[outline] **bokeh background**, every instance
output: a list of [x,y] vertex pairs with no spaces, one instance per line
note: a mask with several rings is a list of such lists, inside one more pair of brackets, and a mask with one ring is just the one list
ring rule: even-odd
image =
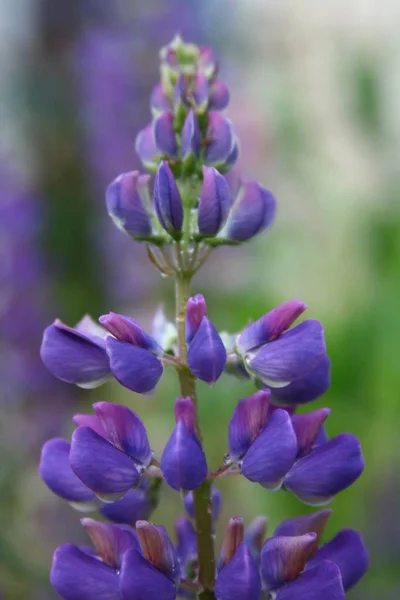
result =
[[[134,151],[134,134],[149,120],[148,95],[157,77],[158,50],[179,30],[187,39],[214,46],[232,93],[228,116],[234,120],[241,142],[240,165],[249,177],[257,177],[275,192],[279,205],[277,224],[264,236],[241,249],[218,250],[194,282],[194,290],[207,296],[210,316],[218,328],[235,331],[277,304],[298,297],[307,302],[309,315],[324,322],[333,375],[331,390],[313,406],[332,406],[328,429],[330,435],[349,430],[361,438],[367,465],[361,480],[334,500],[328,535],[348,525],[362,530],[371,555],[371,571],[349,596],[352,600],[397,600],[400,596],[400,474],[399,470],[400,304],[400,36],[400,4],[394,0],[378,3],[362,0],[329,2],[285,0],[113,0],[0,0],[0,549],[0,588],[5,600],[49,600],[57,597],[47,583],[52,552],[59,543],[83,541],[78,514],[49,492],[36,474],[42,442],[54,435],[70,436],[72,414],[88,410],[95,400],[111,400],[128,404],[144,418],[156,451],[161,451],[173,425],[173,401],[178,392],[175,377],[169,372],[154,397],[143,399],[112,383],[90,392],[56,381],[42,367],[38,354],[43,327],[57,316],[72,325],[87,311],[96,317],[110,310],[127,312],[147,326],[160,301],[172,312],[172,282],[160,278],[140,247],[115,230],[104,209],[104,187],[120,172],[140,166]],[[228,478],[219,485],[225,499],[218,537],[232,514],[242,514],[247,522],[256,514],[268,514],[271,528],[282,518],[301,514],[308,509],[288,493],[270,493],[243,480]],[[214,389],[200,384],[200,407],[210,465],[217,467],[226,449],[226,427],[235,403],[250,391],[249,386],[223,376]],[[166,493],[153,519],[170,525],[181,510],[172,491]]]

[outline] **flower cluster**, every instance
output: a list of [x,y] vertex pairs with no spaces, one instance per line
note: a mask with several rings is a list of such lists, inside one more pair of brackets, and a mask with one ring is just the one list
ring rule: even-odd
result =
[[[152,122],[137,136],[136,147],[142,162],[156,177],[132,172],[119,175],[106,191],[107,210],[118,227],[147,246],[149,257],[161,273],[176,280],[176,322],[169,321],[160,307],[154,317],[150,334],[129,316],[113,313],[101,316],[98,323],[86,316],[72,328],[57,320],[45,330],[41,350],[42,362],[59,379],[86,388],[96,387],[112,377],[137,395],[153,392],[166,367],[176,370],[182,392],[175,402],[175,425],[161,455],[155,457],[142,419],[126,406],[105,402],[94,403],[94,414],[76,414],[71,442],[56,437],[44,445],[39,469],[42,479],[52,491],[80,511],[98,511],[113,524],[83,518],[82,523],[96,549],[66,545],[56,550],[51,571],[51,584],[65,600],[172,600],[177,597],[228,600],[320,600],[341,600],[367,569],[368,555],[359,534],[348,528],[323,545],[320,540],[331,510],[324,510],[283,522],[265,542],[266,519],[258,516],[246,530],[240,517],[230,519],[219,557],[215,560],[215,522],[220,513],[221,496],[215,483],[226,474],[242,476],[268,490],[286,489],[308,506],[325,505],[355,481],[365,468],[359,440],[346,432],[329,439],[324,424],[331,410],[324,408],[300,413],[297,408],[321,396],[330,386],[330,366],[321,323],[310,318],[293,325],[306,309],[305,303],[295,299],[273,309],[234,335],[219,331],[209,318],[203,295],[189,296],[190,280],[218,244],[240,244],[266,229],[274,220],[276,203],[271,193],[256,182],[239,182],[235,187],[225,175],[238,157],[238,145],[231,122],[221,112],[229,103],[229,91],[217,75],[218,67],[211,50],[186,44],[178,37],[161,52],[161,80],[151,94]],[[236,403],[227,431],[227,452],[218,470],[209,471],[197,409],[196,379],[213,385],[223,373],[252,379],[258,391]],[[187,515],[177,519],[175,547],[164,529],[147,521],[158,504],[164,483],[181,494]]]

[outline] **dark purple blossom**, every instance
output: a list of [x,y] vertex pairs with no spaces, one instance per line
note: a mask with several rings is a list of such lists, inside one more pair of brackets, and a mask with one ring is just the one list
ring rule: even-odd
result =
[[232,153],[236,145],[236,139],[231,121],[219,112],[213,111],[208,113],[208,127],[206,135],[207,144],[205,152],[205,163],[210,166],[223,170],[228,160],[232,161]]
[[174,236],[178,235],[181,231],[183,223],[183,209],[181,197],[171,170],[167,162],[162,162],[158,169],[154,184],[154,203],[158,218],[162,226],[170,235]]
[[106,204],[108,213],[118,227],[132,237],[138,239],[147,239],[151,238],[152,231],[151,214],[142,197],[149,194],[148,190],[142,189],[147,187],[149,179],[149,175],[140,175],[138,171],[132,171],[118,176],[108,187],[106,191]]
[[211,236],[216,235],[223,225],[226,219],[232,203],[229,187],[226,180],[215,168],[211,167],[203,166],[203,182],[199,199],[198,214],[198,226],[200,235]]
[[200,151],[200,131],[197,117],[193,110],[190,110],[185,120],[182,131],[181,142],[181,157],[183,162],[184,168],[188,169],[192,168],[193,162],[198,158]]
[[207,465],[204,453],[195,431],[195,408],[191,398],[177,398],[175,406],[176,426],[165,447],[161,460],[161,469],[165,479],[170,486],[176,490],[192,490],[200,486],[207,476]]

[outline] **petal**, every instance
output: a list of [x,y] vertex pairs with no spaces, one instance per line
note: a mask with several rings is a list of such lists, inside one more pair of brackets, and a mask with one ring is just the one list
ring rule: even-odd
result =
[[275,404],[283,406],[292,406],[298,404],[304,404],[316,399],[326,392],[330,385],[330,359],[325,355],[314,370],[305,376],[292,382],[287,386],[280,388],[275,388],[271,390],[272,394],[271,399]]
[[275,529],[274,536],[301,536],[307,533],[315,532],[317,536],[316,541],[318,543],[322,535],[327,522],[332,512],[332,509],[325,509],[302,516],[288,519],[279,524]]
[[244,538],[244,528],[243,519],[240,517],[232,517],[229,521],[225,533],[223,543],[220,554],[217,567],[218,572],[227,564],[229,563],[238,549]]
[[199,72],[196,76],[193,91],[193,98],[199,111],[205,111],[207,108],[209,96],[209,83],[208,78],[204,73]]
[[[218,518],[220,513],[222,501],[222,496],[219,490],[215,486],[211,486],[211,509],[213,521],[216,521]],[[189,492],[184,498],[184,503],[185,509],[191,518],[195,519],[194,504],[193,493]]]
[[73,471],[96,495],[107,501],[116,500],[115,496],[121,496],[131,488],[138,484],[140,477],[139,473],[133,462],[124,453],[117,449],[110,443],[88,427],[80,427],[73,433],[70,454],[70,463]]
[[145,167],[152,171],[155,169],[160,158],[160,152],[155,143],[152,124],[139,132],[136,138],[135,145],[136,152]]
[[298,456],[303,456],[311,451],[319,432],[324,422],[329,415],[331,410],[327,408],[323,408],[307,413],[292,415],[292,423],[298,442]]
[[285,487],[293,492],[299,499],[308,504],[317,506],[328,502],[339,492],[350,486],[360,475],[365,467],[359,440],[351,434],[344,433],[337,436],[326,443],[316,447],[307,455],[296,462],[285,478]]
[[261,573],[264,586],[266,590],[274,590],[291,581],[297,577],[304,568],[315,548],[316,533],[308,533],[304,535],[291,537],[287,536],[275,536],[266,540],[261,552]]
[[321,547],[316,556],[309,564],[313,567],[322,561],[327,560],[332,561],[339,567],[345,591],[353,587],[363,576],[368,569],[369,559],[368,553],[361,537],[359,533],[351,529],[344,529],[337,534],[333,539]]
[[326,350],[324,338],[324,331],[322,326],[317,320],[306,320],[283,334],[275,340],[264,345],[260,350],[248,353],[248,366],[267,385],[271,387],[280,387],[283,381],[289,383],[310,373],[324,357]]
[[106,191],[106,204],[108,213],[118,228],[133,236],[141,238],[146,238],[150,236],[152,232],[152,228],[150,218],[139,193],[137,185],[139,173],[135,170],[118,176],[108,187]]
[[100,558],[111,567],[115,569],[120,569],[122,556],[128,549],[133,547],[139,549],[139,544],[135,530],[127,526],[121,527],[117,525],[103,523],[89,518],[85,518],[80,520],[82,525],[90,537],[95,547]]
[[87,554],[71,544],[67,544],[58,548],[54,554],[50,576],[50,580],[51,584],[64,600],[120,600],[119,587],[119,580],[116,571],[96,558]]
[[189,159],[189,157],[197,158],[200,151],[200,131],[197,118],[193,110],[190,110],[185,120],[181,137],[181,156],[184,161]]
[[173,235],[182,230],[183,222],[183,208],[180,194],[172,172],[167,162],[164,161],[160,163],[155,179],[154,186],[154,202],[158,218],[163,228],[169,233]]
[[258,568],[246,544],[242,542],[231,560],[218,574],[215,586],[215,595],[218,600],[258,600],[261,592],[261,583]]
[[164,527],[160,526],[156,526],[146,521],[138,521],[136,525],[136,530],[140,543],[143,556],[155,567],[164,573],[173,580],[179,579],[179,567],[175,549]]
[[200,486],[207,476],[207,466],[205,457],[202,449],[196,437],[190,433],[183,423],[179,422],[176,426],[164,450],[161,460],[161,469],[165,479],[170,487],[176,490],[193,490]]
[[342,583],[339,569],[333,562],[327,561],[323,561],[320,565],[301,574],[293,581],[282,588],[276,596],[276,600],[344,600],[345,596]]
[[296,457],[297,451],[297,442],[290,418],[287,412],[282,410],[276,410],[267,423],[264,429],[249,449],[244,458],[242,466],[242,472],[245,477],[251,481],[257,482],[267,487],[272,486],[272,490],[280,487],[282,479],[291,468]]
[[116,338],[120,341],[129,343],[149,351],[156,355],[163,355],[163,350],[151,336],[145,332],[143,328],[135,321],[129,317],[111,312],[106,315],[104,315],[99,318],[99,322]]
[[199,327],[189,346],[188,353],[188,365],[192,372],[200,379],[210,384],[214,382],[219,378],[223,371],[226,363],[226,351],[223,343],[216,329],[207,317],[204,316]]
[[292,325],[301,314],[307,309],[307,305],[299,300],[295,299],[277,307],[263,316],[255,322],[246,327],[239,336],[237,340],[237,347],[240,353],[243,354],[277,338]]
[[178,397],[175,403],[175,415],[176,423],[182,422],[191,434],[195,434],[195,421],[196,417],[195,412],[195,408],[192,399],[189,397],[184,398]]
[[133,490],[129,490],[125,496],[115,502],[107,504],[101,509],[101,513],[109,520],[118,523],[126,523],[134,525],[139,520],[145,520],[149,518],[154,509],[154,507],[149,499],[147,490],[140,486]]
[[136,550],[132,549],[124,555],[120,578],[121,582],[120,586],[123,600],[161,600],[175,600],[176,596],[176,588],[173,582],[163,573],[157,569]]
[[215,79],[211,85],[210,91],[209,102],[208,106],[210,110],[224,110],[227,106],[229,102],[230,97],[229,90],[225,83],[219,79]]
[[207,309],[206,302],[203,295],[198,294],[193,297],[189,297],[186,308],[186,340],[188,344],[191,342],[200,325],[203,318],[207,313]]
[[230,191],[225,177],[212,167],[203,166],[203,182],[199,199],[198,214],[198,223],[199,233],[203,235],[215,235],[224,224],[232,202]]
[[77,414],[72,417],[72,421],[79,427],[89,427],[95,431],[99,435],[106,438],[106,432],[98,416],[94,415],[84,414]]
[[58,378],[69,383],[73,383],[85,387],[94,387],[103,383],[110,374],[109,361],[104,348],[104,342],[99,338],[91,337],[77,330],[64,325],[61,321],[57,320],[45,329],[40,352],[42,360],[49,371]]
[[160,360],[148,351],[125,342],[121,342],[115,339],[110,336],[106,341],[106,347],[110,362],[111,370],[114,376],[122,385],[135,392],[142,394],[151,391],[157,384],[162,374],[163,368]]
[[224,164],[233,149],[235,141],[233,126],[230,120],[226,118],[218,112],[210,111],[208,114],[208,127],[206,135],[208,142],[205,151],[205,163],[208,165],[217,167]]
[[233,461],[237,461],[242,458],[265,426],[268,415],[269,399],[270,395],[269,390],[261,390],[246,398],[239,401],[236,407],[229,424],[228,434],[229,452],[230,457]]
[[82,510],[92,511],[97,508],[99,502],[91,490],[87,488],[71,469],[69,460],[69,456],[71,445],[66,441],[60,438],[55,438],[46,442],[42,448],[39,472],[42,479],[52,492],[68,501],[73,503]]
[[117,448],[142,465],[148,466],[151,462],[152,454],[147,436],[146,430],[143,423],[135,413],[125,406],[106,402],[96,402],[93,407],[105,430],[107,439]]
[[155,144],[158,149],[161,153],[173,158],[177,158],[178,148],[173,125],[174,115],[170,112],[164,112],[153,120],[153,132]]
[[159,113],[170,111],[171,107],[169,98],[165,94],[162,87],[161,83],[158,83],[153,89],[151,93],[150,100],[150,106],[153,113],[156,117]]
[[[231,209],[226,225],[220,235],[235,242],[244,242],[263,231],[272,224],[275,218],[276,210],[276,200],[270,191],[255,182],[245,182],[240,189]],[[230,163],[236,157],[230,156]]]

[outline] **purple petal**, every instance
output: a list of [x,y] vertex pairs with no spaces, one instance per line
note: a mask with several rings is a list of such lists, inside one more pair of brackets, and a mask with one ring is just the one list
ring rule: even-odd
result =
[[[211,509],[213,521],[216,521],[218,518],[220,513],[222,501],[222,497],[220,492],[215,486],[211,486]],[[193,493],[189,492],[184,498],[184,503],[185,509],[191,518],[195,519],[194,504]]]
[[233,167],[237,160],[239,156],[239,145],[235,138],[234,144],[230,153],[221,169],[224,173],[226,173]]
[[317,534],[316,542],[318,543],[321,537],[327,522],[332,512],[332,509],[325,509],[299,517],[290,518],[284,521],[277,526],[274,533],[274,536],[301,536],[307,533],[313,532]]
[[228,435],[229,450],[230,458],[235,462],[242,458],[265,426],[268,415],[269,399],[270,395],[269,390],[261,390],[246,398],[239,401],[236,407],[229,424]]
[[292,325],[303,312],[307,309],[307,305],[299,300],[295,299],[277,307],[263,316],[255,322],[246,327],[239,336],[237,342],[238,351],[243,354],[277,338]]
[[176,490],[191,490],[195,489],[201,485],[207,476],[207,466],[205,457],[202,449],[196,437],[190,433],[183,423],[179,422],[176,426],[164,450],[161,460],[161,469],[165,479],[170,487]]
[[217,167],[223,165],[229,156],[234,146],[235,140],[232,123],[226,118],[218,112],[212,111],[208,113],[208,127],[206,137],[209,143],[206,147],[205,154],[205,163],[208,165]]
[[163,368],[159,359],[149,352],[141,348],[133,346],[129,343],[121,342],[109,336],[106,341],[106,347],[110,362],[111,370],[114,376],[122,385],[135,392],[142,394],[151,391],[157,384],[162,374]]
[[209,102],[208,106],[210,110],[224,110],[228,106],[230,98],[229,89],[223,81],[219,79],[215,79],[211,85],[210,93]]
[[275,388],[272,390],[272,400],[276,405],[289,406],[299,404],[304,404],[316,399],[326,392],[330,385],[330,359],[325,355],[314,370],[305,376],[292,382],[287,386],[280,388]]
[[178,397],[175,403],[175,415],[176,423],[181,422],[184,424],[187,429],[192,435],[195,434],[195,421],[196,417],[195,412],[195,408],[192,399],[189,397],[184,398]]
[[200,234],[205,235],[216,235],[224,223],[232,203],[229,187],[224,176],[219,173],[215,168],[211,167],[203,166],[203,182],[200,195],[198,211],[198,226]]
[[308,560],[315,549],[315,541],[317,537],[315,533],[308,533],[303,535],[291,537],[287,536],[276,536],[268,539],[264,544],[261,554],[261,573],[264,586],[268,590],[274,590],[294,579],[303,571]]
[[196,76],[194,84],[193,93],[193,98],[199,111],[205,111],[207,108],[209,96],[209,82],[207,77],[204,73],[199,72]]
[[86,427],[80,427],[73,433],[70,454],[70,463],[73,471],[85,485],[96,493],[96,495],[107,501],[125,493],[131,488],[138,484],[140,477],[139,473],[132,460],[106,440],[91,429]]
[[116,571],[96,558],[87,554],[71,544],[67,544],[60,547],[55,551],[50,576],[50,580],[51,584],[64,600],[120,600],[119,587],[119,580]]
[[[245,182],[242,186],[234,202],[225,227],[221,236],[236,242],[244,242],[263,231],[272,224],[275,218],[276,210],[276,201],[271,192],[255,182]],[[232,156],[230,160],[232,163]]]
[[248,365],[265,384],[271,387],[281,387],[285,382],[289,383],[310,373],[324,357],[326,350],[324,338],[324,331],[321,323],[315,320],[307,320],[284,333],[277,339],[262,346],[260,350],[249,353]]
[[179,579],[179,565],[175,549],[164,527],[160,526],[156,526],[146,521],[138,521],[136,525],[136,530],[140,543],[143,556],[156,568],[164,573],[170,578],[174,580]]
[[327,561],[323,561],[320,565],[301,574],[293,581],[283,587],[276,596],[276,600],[344,600],[345,596],[342,583],[339,569],[333,562]]
[[351,529],[344,529],[337,534],[332,540],[321,547],[316,556],[309,564],[313,567],[322,561],[327,560],[332,561],[339,567],[345,591],[353,587],[363,576],[367,570],[369,562],[369,556],[363,541],[359,533]]
[[316,505],[327,503],[339,492],[350,486],[360,475],[365,467],[359,440],[351,434],[344,433],[315,448],[307,455],[296,462],[285,478],[285,487],[290,490],[301,500],[307,504]]
[[106,433],[99,417],[95,415],[81,414],[77,414],[72,417],[72,421],[76,424],[77,427],[89,427],[95,431],[99,435],[106,438]]
[[182,230],[183,222],[183,209],[181,197],[171,170],[167,162],[163,161],[158,168],[154,184],[154,199],[156,212],[162,226],[167,232],[173,235]]
[[135,321],[129,317],[111,312],[106,315],[100,316],[99,321],[103,326],[108,331],[116,338],[120,341],[131,343],[132,345],[140,347],[151,352],[156,355],[163,355],[163,350],[151,336],[145,332],[143,328]]
[[214,382],[219,378],[223,371],[226,363],[226,351],[223,343],[216,329],[207,317],[204,316],[199,327],[189,346],[188,353],[188,365],[192,372],[200,379],[210,384]]
[[218,600],[258,600],[261,592],[261,583],[258,568],[246,544],[242,542],[230,562],[219,572],[215,586],[215,595]]
[[244,538],[244,528],[243,519],[240,517],[232,517],[229,521],[226,529],[223,542],[217,566],[218,573],[225,565],[229,563],[238,549]]
[[176,588],[172,580],[163,573],[157,569],[136,550],[131,549],[124,555],[120,578],[121,582],[120,586],[123,600],[161,600],[175,600],[176,596]]
[[197,118],[193,110],[190,110],[185,120],[181,137],[181,156],[184,161],[189,159],[189,157],[198,158],[200,150],[200,131]]
[[155,144],[153,126],[149,125],[144,129],[140,131],[136,138],[135,147],[137,154],[145,167],[152,171],[155,169],[160,158],[160,152]]
[[125,406],[106,402],[98,402],[93,405],[96,414],[101,421],[105,431],[107,439],[116,447],[121,450],[137,462],[142,465],[148,466],[151,462],[152,454],[147,436],[146,430],[143,423],[137,415]]
[[311,451],[320,430],[324,422],[329,415],[331,410],[327,408],[322,408],[317,410],[301,414],[296,414],[292,416],[292,422],[294,430],[295,431],[298,443],[298,456],[303,456]]
[[103,523],[89,518],[85,518],[80,520],[82,525],[90,537],[96,549],[98,554],[104,563],[115,569],[119,569],[121,565],[121,560],[124,553],[129,549],[133,547],[139,549],[139,544],[135,530],[127,526],[121,527],[117,525]]
[[81,505],[81,509],[90,511],[96,509],[99,503],[92,491],[87,488],[71,469],[69,460],[69,456],[71,445],[66,441],[60,438],[55,438],[46,442],[42,448],[39,472],[42,479],[53,493],[76,505]]
[[56,320],[53,324],[45,329],[40,352],[42,360],[49,371],[58,378],[69,383],[73,383],[85,387],[95,387],[102,384],[110,374],[109,362],[104,347],[104,342],[99,338],[87,335]]
[[150,106],[153,114],[157,115],[163,112],[167,112],[171,110],[171,104],[169,98],[165,94],[163,90],[162,86],[159,82],[153,89],[151,93],[150,100]]
[[162,152],[160,153],[167,155],[172,158],[177,158],[178,148],[173,125],[174,115],[170,112],[165,112],[153,120],[153,134],[156,147]]
[[243,459],[242,470],[243,475],[248,479],[259,483],[266,487],[272,487],[272,489],[276,489],[280,487],[282,479],[291,468],[296,457],[297,451],[297,442],[290,418],[287,412],[282,410],[277,410],[273,414],[260,434],[250,448]]
[[207,309],[206,302],[203,295],[198,294],[193,297],[189,297],[186,308],[186,340],[189,345],[200,325],[203,318],[207,313]]
[[151,222],[147,211],[140,196],[138,189],[138,179],[139,173],[136,171],[120,174],[108,187],[106,191],[106,204],[108,213],[118,227],[130,235],[141,238],[150,236],[152,232]]
[[101,513],[109,520],[118,523],[126,523],[134,525],[139,520],[145,520],[149,518],[154,509],[148,497],[148,490],[139,486],[137,489],[131,490],[122,498],[112,503],[107,504],[101,509]]

